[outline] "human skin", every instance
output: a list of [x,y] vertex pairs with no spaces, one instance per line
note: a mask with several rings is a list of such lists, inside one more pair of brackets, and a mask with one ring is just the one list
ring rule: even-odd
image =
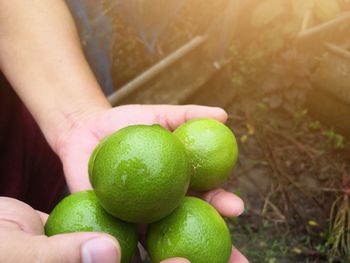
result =
[[[32,0],[28,1],[16,0],[0,0],[0,68],[36,120],[50,145],[60,158],[63,164],[66,178],[69,188],[72,192],[90,189],[87,171],[89,157],[94,148],[102,138],[119,129],[132,124],[159,124],[169,129],[173,130],[187,120],[200,117],[214,118],[225,123],[227,115],[222,109],[192,105],[182,106],[157,105],[152,106],[132,105],[112,108],[102,92],[84,57],[73,20],[63,0]],[[42,226],[46,216],[13,199],[0,198],[0,262],[30,262],[38,259],[51,262],[62,262],[62,254],[66,254],[68,262],[81,262],[90,256],[91,262],[106,255],[115,262],[120,258],[118,241],[109,236],[98,233],[84,233],[45,237]],[[209,202],[224,216],[237,216],[242,213],[244,208],[242,200],[236,196],[221,189],[217,189],[200,195]],[[233,250],[230,262],[248,262],[237,250]],[[16,251],[9,249],[8,244],[16,245]],[[171,259],[171,262],[187,262],[182,259]],[[27,214],[21,218],[15,216],[22,213]],[[56,247],[63,249],[58,254]],[[91,239],[96,241],[92,247]],[[40,214],[42,221],[37,221]]]

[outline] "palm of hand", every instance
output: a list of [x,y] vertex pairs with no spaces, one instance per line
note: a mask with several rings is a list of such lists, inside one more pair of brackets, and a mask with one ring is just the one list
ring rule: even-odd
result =
[[[93,150],[100,141],[106,136],[120,129],[130,125],[145,124],[143,125],[159,124],[168,129],[173,130],[183,123],[190,119],[197,118],[214,118],[225,123],[227,116],[222,109],[197,106],[153,106],[131,105],[129,106],[122,106],[104,111],[88,116],[77,122],[61,137],[58,149],[58,153],[63,163],[66,178],[69,189],[74,192],[90,189],[91,187],[88,177],[88,161]],[[242,213],[244,206],[242,200],[231,193],[226,192],[220,188],[200,195],[204,199],[210,203],[224,216],[236,216]],[[232,261],[237,262],[246,262],[244,258],[237,250],[233,250]]]
[[148,125],[155,124],[159,124],[166,128],[172,130],[189,119],[199,117],[213,117],[225,122],[226,115],[222,110],[216,109],[208,114],[202,107],[188,106],[151,106],[131,105],[129,106],[124,106],[97,113],[78,122],[68,131],[64,134],[59,145],[58,153],[63,163],[66,177],[69,188],[73,192],[84,190],[91,188],[87,174],[88,160],[93,150],[100,141],[106,136],[122,128],[130,125],[143,124]]

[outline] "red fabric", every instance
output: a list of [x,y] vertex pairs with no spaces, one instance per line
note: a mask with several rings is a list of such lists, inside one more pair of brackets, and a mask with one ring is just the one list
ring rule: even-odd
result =
[[65,183],[63,175],[62,166],[59,159],[49,146],[40,130],[31,115],[16,95],[0,72],[0,196],[12,197],[25,202],[40,211],[49,212],[57,202],[62,194]]

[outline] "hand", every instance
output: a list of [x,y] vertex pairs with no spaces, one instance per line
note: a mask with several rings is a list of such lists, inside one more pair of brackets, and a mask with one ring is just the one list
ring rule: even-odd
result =
[[118,242],[112,237],[108,235],[99,233],[80,233],[64,234],[48,237],[44,236],[44,225],[47,218],[46,214],[36,211],[29,206],[17,200],[8,198],[0,197],[0,262],[18,263],[21,262],[45,262],[56,263],[65,262],[69,263],[82,262],[107,262],[120,262],[120,248]]
[[[219,108],[206,107],[202,106],[168,106],[164,105],[154,106],[131,105],[129,106],[122,106],[111,109],[103,110],[88,114],[86,116],[74,117],[75,120],[69,128],[58,139],[56,143],[56,151],[62,160],[68,185],[71,191],[74,192],[91,188],[88,177],[88,161],[91,154],[96,145],[106,136],[126,126],[140,124],[150,125],[155,124],[159,124],[170,130],[175,130],[178,126],[187,121],[194,118],[213,118],[225,123],[227,119],[227,115],[225,111]],[[227,192],[222,189],[215,189],[200,196],[214,206],[222,215],[231,217],[240,215],[243,211],[244,207],[243,201],[232,193]],[[230,262],[238,263],[249,262],[237,250],[233,250]]]
[[170,130],[174,130],[180,125],[190,119],[204,117],[217,119],[225,123],[227,115],[222,109],[216,108],[197,106],[153,106],[131,105],[118,107],[111,109],[103,109],[83,114],[73,114],[67,122],[69,124],[67,128],[63,129],[61,133],[52,146],[62,161],[69,189],[74,192],[91,189],[91,187],[88,176],[88,161],[93,150],[100,141],[108,135],[120,129],[130,125],[144,124],[145,125],[159,124]]

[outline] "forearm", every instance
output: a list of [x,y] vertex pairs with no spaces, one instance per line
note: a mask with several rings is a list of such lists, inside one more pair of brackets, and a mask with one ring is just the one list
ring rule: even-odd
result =
[[73,120],[94,111],[110,107],[84,57],[74,23],[67,7],[63,0],[33,0],[29,1],[17,0],[0,0],[0,68],[31,112],[51,145],[55,150],[57,137],[75,121]]

